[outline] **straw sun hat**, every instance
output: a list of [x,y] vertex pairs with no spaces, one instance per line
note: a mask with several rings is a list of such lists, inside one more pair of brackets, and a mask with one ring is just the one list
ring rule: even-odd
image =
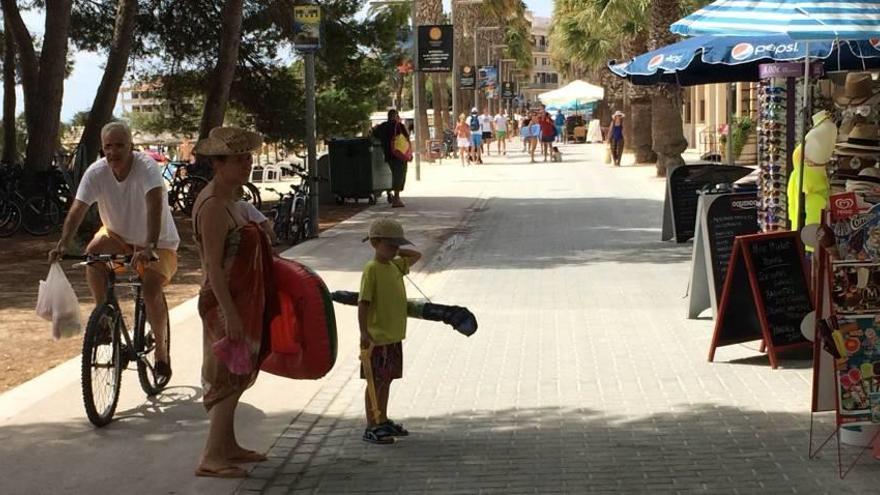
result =
[[846,156],[875,156],[880,154],[880,130],[877,125],[869,124],[856,124],[848,135],[845,142],[841,142],[836,145],[836,154]]
[[216,127],[210,131],[208,138],[203,139],[198,142],[194,148],[194,152],[199,155],[208,156],[226,156],[244,154],[250,153],[257,150],[261,147],[263,140],[262,136],[257,133],[234,127]]
[[867,72],[851,72],[846,74],[845,82],[843,86],[835,86],[833,97],[834,102],[840,106],[861,105],[877,94],[874,90],[874,83],[871,73]]

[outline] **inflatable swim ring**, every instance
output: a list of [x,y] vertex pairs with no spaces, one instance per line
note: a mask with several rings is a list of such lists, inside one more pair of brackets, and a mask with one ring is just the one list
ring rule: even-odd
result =
[[273,273],[279,301],[279,313],[270,324],[271,351],[260,366],[262,371],[293,379],[317,379],[326,375],[335,363],[337,352],[337,332],[333,305],[328,289],[320,277],[306,266],[291,260],[276,257],[273,261]]

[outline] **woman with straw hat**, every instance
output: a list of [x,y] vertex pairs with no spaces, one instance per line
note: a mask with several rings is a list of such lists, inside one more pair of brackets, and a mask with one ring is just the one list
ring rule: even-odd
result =
[[214,171],[213,178],[200,194],[193,208],[194,232],[204,275],[198,306],[203,323],[203,354],[202,379],[204,391],[204,404],[208,412],[210,423],[205,447],[195,474],[206,477],[237,478],[246,477],[248,473],[237,464],[266,461],[266,455],[241,447],[237,442],[234,431],[234,413],[242,393],[255,382],[261,359],[265,356],[266,326],[273,297],[271,270],[272,254],[269,240],[257,224],[247,222],[236,203],[240,198],[238,190],[249,180],[253,160],[252,153],[260,148],[263,140],[259,134],[231,127],[217,127],[210,132],[209,137],[198,142],[194,150],[197,155],[210,158]]

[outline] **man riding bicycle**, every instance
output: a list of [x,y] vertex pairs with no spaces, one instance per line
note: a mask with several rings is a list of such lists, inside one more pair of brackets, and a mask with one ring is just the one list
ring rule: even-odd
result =
[[[168,325],[163,287],[169,283],[177,268],[177,248],[179,244],[179,236],[171,214],[164,181],[158,164],[146,154],[133,151],[131,131],[123,122],[112,122],[104,126],[101,133],[102,149],[105,157],[91,164],[82,177],[74,200],[65,220],[61,239],[49,255],[50,263],[60,259],[82,222],[90,206],[97,202],[100,216],[103,225],[86,248],[86,252],[92,254],[121,254],[132,255],[132,265],[136,267],[141,277],[147,319],[156,336],[156,375],[166,383],[172,375],[165,335]],[[87,268],[87,282],[98,307],[103,304],[109,269],[103,264],[89,264]]]

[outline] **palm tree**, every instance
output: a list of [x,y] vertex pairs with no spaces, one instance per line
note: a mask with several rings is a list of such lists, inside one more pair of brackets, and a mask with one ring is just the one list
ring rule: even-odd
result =
[[599,118],[608,121],[610,109],[621,109],[630,117],[624,120],[627,147],[633,151],[638,163],[651,163],[657,159],[652,149],[652,110],[650,90],[627,83],[615,81],[605,74],[607,61],[613,59],[627,59],[647,50],[650,0],[557,0],[554,9],[554,21],[551,30],[551,55],[556,63],[565,69],[570,76],[574,70],[581,74],[593,71],[592,79],[605,87],[611,108],[600,108]]
[[[684,136],[681,112],[682,102],[681,88],[676,85],[660,84],[654,87],[652,125],[654,130],[653,139],[653,148],[658,156],[657,167],[658,175],[665,175],[669,167],[685,164],[680,154],[687,148],[687,141]],[[669,31],[669,26],[682,16],[682,2],[678,0],[651,0],[651,30],[650,49],[654,50],[666,45],[674,43],[679,39]]]

